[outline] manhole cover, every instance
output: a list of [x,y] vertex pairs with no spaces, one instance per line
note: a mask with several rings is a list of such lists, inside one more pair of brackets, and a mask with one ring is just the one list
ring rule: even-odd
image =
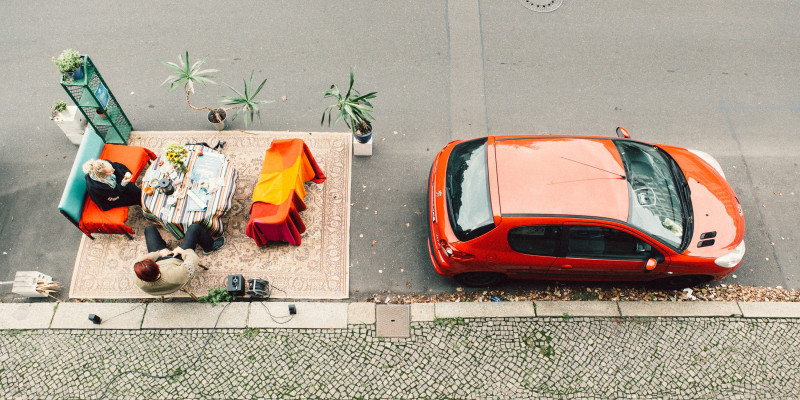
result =
[[376,335],[379,337],[410,337],[410,328],[409,305],[378,305],[376,308]]
[[559,8],[562,4],[564,0],[520,0],[521,4],[527,8],[534,11],[539,12],[550,12],[554,11]]

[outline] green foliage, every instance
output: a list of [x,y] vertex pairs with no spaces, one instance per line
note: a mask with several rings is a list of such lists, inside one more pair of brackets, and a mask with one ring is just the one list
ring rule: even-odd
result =
[[52,61],[55,63],[59,70],[65,78],[67,77],[66,72],[72,72],[80,68],[83,64],[83,60],[80,54],[76,51],[72,49],[65,49],[57,58],[53,56]]
[[52,109],[54,113],[59,113],[65,111],[67,107],[67,103],[65,101],[59,100],[53,104]]
[[205,84],[217,84],[210,78],[215,78],[211,74],[219,71],[215,69],[209,69],[201,70],[200,66],[204,63],[206,59],[199,60],[192,64],[190,64],[188,52],[186,50],[185,57],[180,54],[178,63],[160,61],[172,70],[173,74],[169,76],[162,84],[170,83],[170,91],[177,87],[183,85],[187,93],[194,93],[194,83],[197,82]]
[[249,339],[253,338],[253,337],[257,336],[260,331],[258,328],[246,328],[242,333],[243,336]]
[[578,291],[575,295],[578,300],[581,301],[598,300],[599,298],[599,294],[597,293],[586,291],[587,292],[582,291]]
[[350,70],[350,81],[348,89],[346,93],[342,94],[337,85],[333,84],[330,89],[323,92],[324,98],[334,98],[337,103],[327,106],[323,112],[321,123],[323,126],[327,112],[328,126],[331,126],[332,116],[332,112],[334,108],[338,110],[337,117],[333,122],[333,127],[337,124],[339,120],[344,120],[355,136],[357,130],[365,134],[371,132],[371,122],[375,118],[371,115],[372,109],[372,105],[369,100],[375,98],[377,92],[370,92],[365,95],[361,95],[357,90],[353,89],[355,66]]
[[234,300],[234,297],[228,293],[226,288],[222,287],[215,288],[211,288],[206,296],[199,297],[200,302],[212,303],[213,306],[215,306],[220,302],[229,302]]
[[435,318],[434,323],[436,325],[444,325],[446,324],[456,326],[460,326],[467,325],[466,321],[461,317],[456,317],[454,318]]
[[[249,119],[252,124],[254,117],[258,116],[260,123],[261,119],[258,104],[270,103],[273,101],[255,100],[255,98],[264,86],[267,80],[266,78],[261,82],[257,89],[253,90],[253,79],[254,71],[251,71],[251,75],[249,84],[243,78],[243,84],[244,88],[241,93],[229,85],[226,84],[237,96],[223,96],[221,104],[233,106],[237,110],[232,119],[235,120],[238,115],[249,113]],[[245,118],[245,128],[247,128],[248,121]]]
[[564,312],[562,316],[562,318],[566,321],[568,321],[572,319],[573,318],[569,313],[565,312]]
[[556,353],[554,347],[550,344],[553,340],[551,336],[544,331],[533,331],[534,335],[532,336],[526,337],[523,339],[526,346],[532,349],[536,349],[542,355],[548,358],[552,357]]

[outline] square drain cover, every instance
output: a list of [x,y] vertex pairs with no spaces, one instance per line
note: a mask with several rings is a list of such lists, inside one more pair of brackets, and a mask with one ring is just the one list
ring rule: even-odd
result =
[[378,337],[391,337],[406,338],[410,337],[410,307],[407,305],[377,305],[376,310],[376,333]]

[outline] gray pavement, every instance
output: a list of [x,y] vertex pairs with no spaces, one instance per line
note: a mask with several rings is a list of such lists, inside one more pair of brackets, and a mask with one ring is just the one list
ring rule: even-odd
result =
[[[17,270],[40,270],[68,286],[81,233],[57,213],[56,206],[76,150],[49,119],[49,106],[65,96],[50,58],[71,46],[91,56],[137,130],[209,130],[202,114],[188,109],[181,93],[158,86],[170,72],[158,60],[175,60],[185,49],[195,58],[208,56],[207,67],[219,69],[218,81],[236,84],[251,71],[268,79],[262,98],[278,101],[264,106],[259,130],[319,131],[319,116],[327,103],[320,93],[333,83],[346,84],[348,68],[357,65],[356,80],[359,89],[377,92],[374,155],[353,160],[350,260],[351,297],[360,300],[387,289],[395,293],[439,293],[452,291],[456,284],[435,274],[425,246],[425,180],[434,154],[450,140],[487,134],[610,134],[622,124],[638,139],[696,148],[717,156],[742,202],[747,222],[747,256],[730,283],[797,288],[800,202],[797,155],[800,150],[797,63],[800,58],[800,9],[789,3],[734,0],[721,3],[681,1],[658,3],[624,0],[597,2],[565,0],[559,10],[546,14],[529,11],[516,0],[502,2],[479,0],[383,3],[355,0],[344,5],[327,2],[239,2],[229,5],[204,0],[175,4],[131,2],[113,4],[76,0],[68,8],[41,1],[14,2],[0,17],[0,64],[5,76],[0,82],[0,155],[0,281],[10,281]],[[194,102],[213,105],[229,89],[219,86],[199,87]],[[534,283],[519,283],[510,288],[534,288]],[[232,128],[244,127],[238,119]]]
[[[678,315],[670,303],[596,302],[445,303],[408,305],[412,315],[407,337],[395,338],[378,337],[381,321],[375,321],[375,308],[388,306],[362,303],[298,303],[298,316],[325,305],[345,304],[345,324],[337,328],[252,327],[268,316],[254,317],[253,311],[270,305],[277,320],[286,313],[284,303],[223,303],[202,312],[213,317],[202,324],[247,317],[241,328],[155,329],[132,327],[102,330],[91,324],[79,329],[57,329],[73,317],[86,321],[86,311],[94,310],[110,324],[136,316],[145,326],[152,306],[171,307],[178,313],[198,312],[196,304],[111,304],[105,310],[92,303],[61,304],[51,312],[53,326],[49,329],[0,329],[0,397],[12,399],[223,399],[625,399],[788,399],[800,397],[800,324],[798,303],[783,303],[771,309],[750,310],[752,318],[741,313],[753,303],[693,303]],[[29,303],[0,306],[0,321],[6,327],[10,315],[22,318]],[[342,319],[341,312],[315,316],[320,327]],[[612,304],[618,312],[610,317],[601,307],[590,313],[585,304]],[[561,316],[541,316],[539,310],[560,306]],[[703,317],[725,312],[733,309],[732,317]],[[638,309],[627,315],[624,304]],[[166,318],[162,309],[152,318]],[[763,318],[765,312],[777,318]]]

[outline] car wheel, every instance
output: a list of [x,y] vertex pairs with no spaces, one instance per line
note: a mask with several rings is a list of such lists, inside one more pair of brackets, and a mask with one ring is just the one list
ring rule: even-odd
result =
[[473,272],[463,273],[455,276],[455,279],[463,285],[471,287],[480,287],[489,286],[500,282],[505,279],[505,275],[499,273],[480,271],[482,272]]
[[670,289],[678,289],[689,288],[701,285],[711,281],[711,277],[703,275],[685,275],[681,276],[677,276],[654,281],[655,285],[661,288]]

